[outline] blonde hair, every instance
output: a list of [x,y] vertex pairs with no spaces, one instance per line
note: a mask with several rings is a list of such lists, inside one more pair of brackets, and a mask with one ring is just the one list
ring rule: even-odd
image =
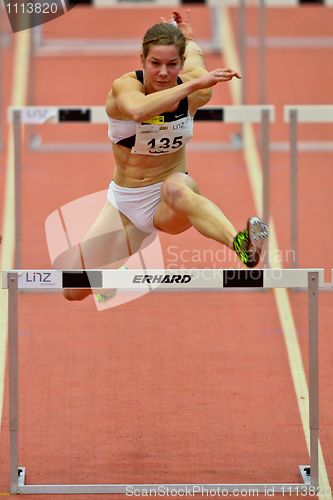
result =
[[145,34],[143,40],[142,47],[142,51],[144,59],[146,58],[149,52],[151,45],[176,45],[178,49],[179,55],[183,62],[186,45],[186,40],[182,32],[177,27],[172,24],[166,23],[159,23],[152,26]]

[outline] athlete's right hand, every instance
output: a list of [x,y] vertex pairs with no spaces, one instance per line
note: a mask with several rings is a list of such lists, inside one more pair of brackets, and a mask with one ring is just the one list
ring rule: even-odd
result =
[[186,16],[182,16],[179,12],[179,11],[174,10],[173,13],[173,18],[176,23],[177,23],[178,29],[182,32],[185,37],[186,41],[193,40],[194,40],[194,35],[193,30],[190,24],[191,11],[189,8],[186,12]]

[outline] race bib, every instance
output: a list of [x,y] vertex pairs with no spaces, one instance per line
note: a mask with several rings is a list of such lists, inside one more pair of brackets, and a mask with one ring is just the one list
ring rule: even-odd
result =
[[162,117],[156,117],[153,119],[149,120],[149,123],[137,124],[136,131],[136,141],[131,151],[133,154],[156,155],[156,156],[166,154],[173,153],[182,148],[191,138],[193,134],[193,118],[189,115],[174,121],[161,123],[162,122],[156,118],[164,118]]

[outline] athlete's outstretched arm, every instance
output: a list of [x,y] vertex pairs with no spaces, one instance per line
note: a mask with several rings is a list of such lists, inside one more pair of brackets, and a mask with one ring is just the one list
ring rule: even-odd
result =
[[143,92],[142,85],[130,73],[114,81],[111,92],[109,94],[106,109],[110,117],[113,113],[114,105],[124,115],[133,120],[138,122],[143,121],[164,112],[171,107],[177,104],[180,100],[197,91],[203,89],[210,88],[218,83],[230,80],[236,73],[228,69],[217,69],[210,72],[201,70],[200,74],[194,73],[193,77],[181,84],[171,88],[146,95]]

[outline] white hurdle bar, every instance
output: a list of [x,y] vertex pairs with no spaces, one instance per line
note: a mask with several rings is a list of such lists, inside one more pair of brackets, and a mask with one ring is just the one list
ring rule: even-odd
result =
[[[41,24],[33,31],[32,56],[77,56],[115,54],[129,54],[138,53],[142,44],[142,39],[137,38],[123,39],[109,39],[97,38],[93,39],[81,38],[43,38],[43,24]],[[127,10],[135,8],[143,9],[162,8],[169,9],[165,12],[170,12],[170,8],[184,8],[182,4],[188,3],[181,0],[158,0],[125,2],[116,0],[72,0],[67,0],[64,4],[70,8],[76,6],[97,9]],[[218,10],[222,4],[219,0],[207,1],[202,0],[201,4],[205,4],[210,8],[211,28],[211,39],[197,40],[204,51],[210,51],[214,53],[221,53],[221,37]],[[239,0],[223,0],[223,2],[234,6],[238,5]],[[159,22],[158,15],[155,22]]]
[[[5,8],[3,2],[0,5],[0,110],[2,110],[4,105],[5,99],[4,100],[5,91],[4,84],[5,66],[4,61],[5,49],[10,43],[10,35],[5,31],[4,26],[4,18],[6,17]],[[2,150],[4,146],[3,138],[4,136],[4,126],[2,118],[2,115],[0,115],[0,150]]]
[[[68,122],[102,124],[107,124],[107,115],[104,106],[25,106],[21,107],[8,107],[8,121],[13,122],[16,114],[20,114],[20,120],[22,124],[31,124],[38,125],[50,123],[59,123]],[[229,123],[261,123],[263,118],[264,113],[269,123],[275,122],[275,107],[272,105],[228,105],[224,106],[216,105],[214,106],[206,106],[199,108],[194,117],[194,121],[219,121]]]
[[[264,493],[274,490],[275,493],[289,494],[294,493],[303,495],[308,492],[319,488],[318,437],[319,433],[318,360],[318,288],[324,287],[324,269],[267,269],[251,270],[229,269],[151,269],[143,271],[142,269],[122,270],[43,270],[15,270],[3,272],[2,287],[8,289],[9,368],[9,420],[10,442],[10,490],[12,494],[45,494],[126,493],[130,487],[141,491],[159,488],[169,488],[183,494],[184,490],[199,494],[202,489],[213,492],[219,488],[230,493],[242,491]],[[149,287],[153,293],[160,291],[180,291],[219,292],[226,288],[283,288],[308,287],[309,349],[309,403],[310,465],[300,465],[299,469],[303,482],[299,483],[217,484],[54,484],[25,484],[26,468],[19,465],[19,394],[18,303],[17,299],[18,291],[23,289],[47,292],[52,289],[61,290],[65,288],[115,288],[127,290]]]
[[[107,116],[104,106],[27,106],[23,107],[8,107],[8,120],[13,124],[15,179],[15,215],[16,219],[15,226],[15,267],[20,268],[21,228],[20,186],[21,168],[22,164],[21,155],[21,125],[33,125],[71,123],[84,124],[107,124]],[[194,119],[198,121],[209,121],[229,123],[261,123],[261,151],[263,175],[262,200],[262,219],[269,224],[269,202],[270,198],[269,189],[269,126],[275,119],[275,107],[271,105],[229,105],[225,106],[206,106],[198,110]]]
[[294,267],[298,268],[298,123],[333,123],[333,105],[288,105],[284,107],[284,121],[289,123],[290,180],[290,191],[291,189],[290,208],[291,234],[290,233],[291,248],[294,252]]

